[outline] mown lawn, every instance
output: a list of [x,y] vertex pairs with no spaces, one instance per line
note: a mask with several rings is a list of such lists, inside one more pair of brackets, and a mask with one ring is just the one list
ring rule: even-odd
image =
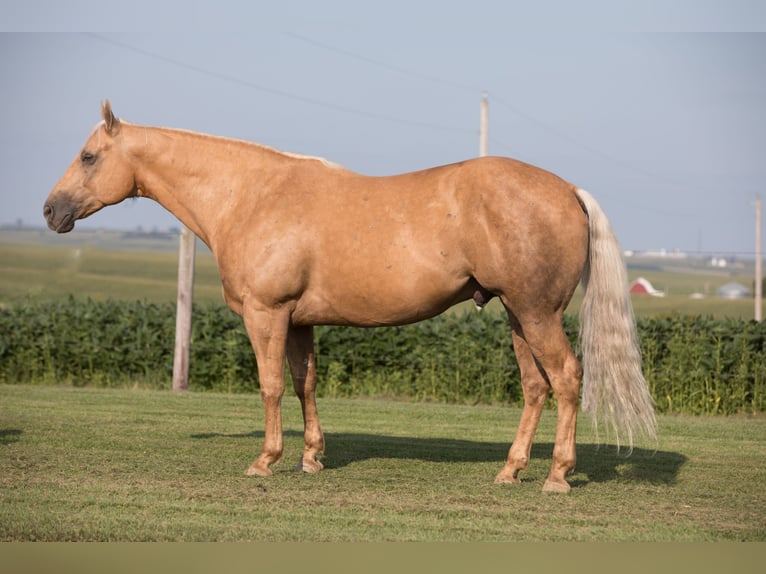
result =
[[540,492],[550,463],[555,413],[545,412],[523,484],[513,487],[492,484],[504,459],[520,413],[517,409],[346,399],[322,399],[319,405],[327,440],[324,472],[308,476],[291,471],[302,449],[302,424],[296,399],[285,398],[286,457],[270,479],[247,478],[242,473],[261,448],[263,412],[258,396],[130,390],[108,390],[37,386],[0,386],[0,541],[64,540],[346,541],[766,541],[766,417],[660,417],[661,438],[657,448],[641,444],[628,459],[606,443],[599,446],[585,419],[580,426],[578,460],[570,495],[549,495]]

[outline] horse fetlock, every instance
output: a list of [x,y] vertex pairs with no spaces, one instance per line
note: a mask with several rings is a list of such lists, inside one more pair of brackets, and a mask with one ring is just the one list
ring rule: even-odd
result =
[[325,449],[325,443],[324,436],[321,430],[314,432],[306,432],[304,439],[304,450],[306,454],[311,453],[315,456],[322,455]]

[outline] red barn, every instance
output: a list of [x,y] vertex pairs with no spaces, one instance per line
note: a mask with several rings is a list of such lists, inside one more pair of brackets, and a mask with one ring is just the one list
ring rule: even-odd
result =
[[650,282],[646,278],[640,277],[631,284],[630,289],[630,293],[632,294],[649,295],[659,297],[665,296],[665,293],[654,288]]

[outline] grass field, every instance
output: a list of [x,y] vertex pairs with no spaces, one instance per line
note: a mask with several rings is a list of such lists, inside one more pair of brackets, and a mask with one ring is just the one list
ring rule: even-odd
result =
[[286,456],[271,479],[246,478],[242,473],[261,448],[263,413],[257,396],[31,386],[0,386],[0,539],[6,541],[48,540],[365,541],[681,541],[766,540],[766,417],[659,417],[661,438],[656,451],[644,444],[628,459],[606,444],[598,448],[586,422],[581,424],[577,465],[570,495],[547,495],[540,491],[550,463],[555,413],[545,411],[523,484],[499,487],[492,482],[504,459],[520,412],[514,408],[472,407],[363,400],[323,399],[319,406],[327,441],[325,471],[313,476],[291,471],[302,450],[302,424],[296,399],[285,399]]
[[[145,300],[151,302],[174,301],[176,297],[178,256],[176,251],[161,249],[105,249],[86,244],[76,244],[65,246],[37,244],[33,242],[21,243],[0,243],[0,304],[28,298],[54,299],[73,295],[100,300],[112,299]],[[194,296],[197,303],[223,303],[220,280],[214,258],[208,251],[201,249],[196,258]]]
[[[0,305],[27,298],[57,298],[72,294],[97,300],[114,299],[145,300],[151,302],[174,301],[176,296],[177,262],[177,242],[169,239],[149,239],[124,238],[117,232],[77,232],[64,237],[45,231],[18,231],[0,230]],[[650,264],[644,261],[638,269],[629,268],[630,281],[642,276],[650,280],[656,288],[667,292],[667,297],[633,296],[633,303],[637,316],[677,313],[723,317],[753,318],[753,299],[725,300],[713,296],[719,286],[736,280],[749,288],[754,280],[748,269],[716,270],[691,262],[685,265],[674,262],[655,261]],[[213,255],[199,243],[195,269],[195,303],[223,303],[220,281]],[[568,311],[575,314],[579,308],[581,295],[579,287]],[[695,292],[709,295],[703,299],[692,299],[688,296]],[[458,309],[472,306],[471,301],[459,305]],[[495,300],[489,304],[499,309],[499,303]]]

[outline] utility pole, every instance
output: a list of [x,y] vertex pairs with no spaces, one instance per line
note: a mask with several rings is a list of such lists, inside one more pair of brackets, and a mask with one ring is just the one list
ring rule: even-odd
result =
[[755,250],[756,254],[755,265],[755,302],[754,317],[759,323],[762,319],[762,258],[761,223],[761,199],[759,194],[755,202],[755,210],[756,228],[755,232],[756,240]]
[[176,331],[173,370],[173,391],[188,391],[189,360],[190,352],[191,327],[193,294],[195,248],[195,237],[191,230],[184,226],[180,235],[178,277],[177,302]]
[[488,153],[488,96],[487,92],[484,92],[481,102],[480,109],[480,157],[485,157]]

